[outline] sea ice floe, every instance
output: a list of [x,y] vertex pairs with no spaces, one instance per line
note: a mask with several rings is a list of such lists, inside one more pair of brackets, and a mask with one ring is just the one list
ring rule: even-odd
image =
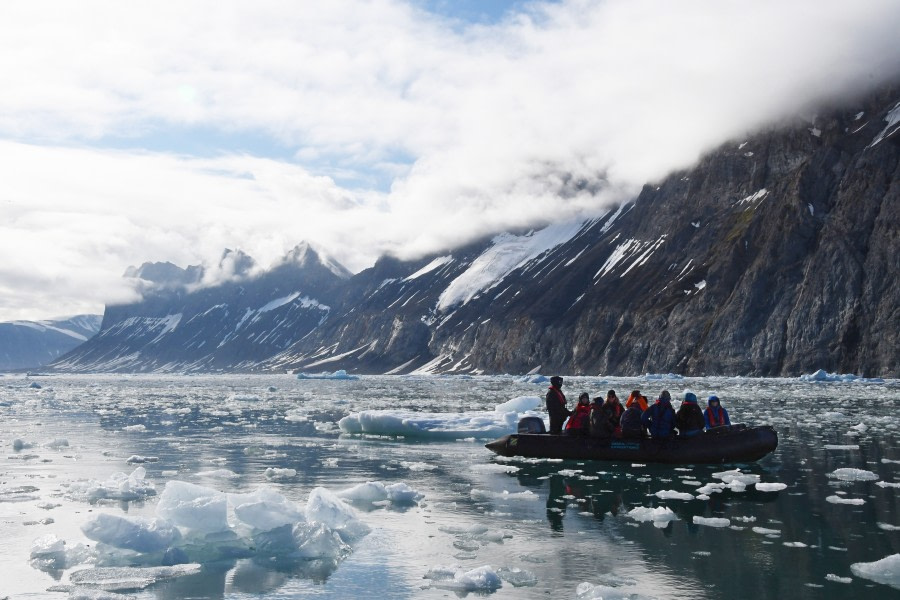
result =
[[265,470],[264,474],[266,478],[271,481],[287,481],[297,477],[297,470],[290,468],[276,468],[270,467]]
[[654,508],[646,507],[636,507],[627,513],[627,516],[639,522],[653,522],[654,526],[660,528],[664,528],[672,521],[678,520],[678,518],[672,510],[667,507],[658,507]]
[[730,520],[726,518],[720,518],[712,517],[710,518],[698,516],[693,516],[693,524],[712,527],[721,528],[727,527],[731,525]]
[[754,532],[761,535],[774,536],[780,536],[781,532],[778,530],[760,527],[753,527],[752,530]]
[[239,475],[233,471],[228,469],[213,469],[215,470],[201,471],[196,474],[199,477],[203,478],[234,479],[239,477]]
[[133,464],[154,463],[159,461],[159,458],[154,456],[149,456],[133,455],[126,459],[126,464]]
[[855,563],[851,565],[851,572],[856,576],[887,585],[900,590],[900,554],[893,554],[875,562],[867,563]]
[[338,425],[343,433],[386,435],[442,439],[486,438],[498,437],[515,432],[520,417],[530,414],[541,416],[530,412],[541,404],[541,398],[528,396],[516,398],[498,405],[493,411],[470,411],[459,413],[431,413],[408,410],[369,410],[351,414],[339,420]]
[[683,492],[679,492],[672,490],[662,490],[658,491],[653,495],[661,499],[688,500],[692,500],[695,498],[692,494]]
[[341,380],[350,381],[359,380],[358,376],[349,375],[346,370],[338,370],[333,372],[309,373],[297,373],[297,379],[304,380]]
[[147,427],[143,424],[136,424],[134,425],[130,425],[123,428],[124,431],[133,432],[141,432],[146,431]]
[[866,470],[854,468],[840,468],[828,474],[829,477],[843,481],[871,481],[878,480],[879,476],[873,472]]
[[900,483],[894,482],[877,481],[875,485],[876,485],[883,488],[900,488]]
[[826,580],[834,582],[848,584],[852,583],[852,578],[846,577],[842,577],[835,574],[827,574],[825,578]]
[[740,469],[725,471],[711,474],[713,478],[720,479],[727,487],[736,482],[745,486],[753,485],[759,482],[760,476],[756,474],[750,474],[741,472]]
[[488,592],[496,590],[502,587],[502,580],[498,573],[490,566],[484,566],[466,571],[459,567],[435,567],[429,570],[423,577],[432,580],[434,587],[461,592]]
[[471,465],[470,469],[477,472],[494,473],[514,473],[520,470],[521,468],[513,465],[505,464],[486,463],[484,464],[477,464]]
[[774,492],[781,491],[787,488],[787,485],[783,483],[762,483],[762,482],[755,485],[756,490],[764,492]]
[[120,591],[144,589],[158,582],[188,575],[199,573],[202,568],[200,564],[182,564],[173,566],[141,567],[100,567],[84,569],[71,573],[69,579],[73,584],[100,588],[106,591]]
[[533,572],[515,567],[499,567],[496,572],[500,579],[516,587],[528,587],[535,586],[538,581],[537,577]]
[[834,495],[826,497],[826,501],[833,504],[861,505],[865,504],[865,500],[861,498],[846,498],[841,496]]
[[521,492],[510,492],[506,490],[499,492],[495,492],[477,489],[471,489],[470,494],[471,498],[476,501],[505,500],[538,500],[539,496],[530,490],[526,490]]
[[437,469],[437,465],[432,464],[423,462],[419,462],[401,461],[400,464],[401,466],[410,470],[411,471],[429,471]]
[[631,586],[635,584],[610,581],[608,584],[595,584],[588,582],[582,582],[576,587],[575,594],[576,600],[650,600],[650,597],[634,592]]
[[878,521],[877,526],[881,529],[887,531],[900,531],[900,526],[896,526],[891,524],[879,522]]
[[806,548],[809,546],[808,545],[802,542],[794,541],[796,542],[785,542],[782,544],[786,547],[799,548]]
[[813,373],[801,375],[799,379],[805,382],[842,382],[873,383],[882,383],[885,381],[880,378],[866,378],[851,374],[844,374],[828,373],[823,369],[819,369]]
[[425,496],[404,483],[385,484],[377,481],[359,484],[351,488],[337,492],[338,497],[356,504],[374,504],[384,502],[388,502],[395,505],[412,505],[420,501]]
[[157,494],[154,483],[146,479],[146,470],[142,467],[137,467],[130,475],[122,472],[113,473],[110,478],[103,482],[92,480],[75,482],[70,485],[68,495],[75,499],[88,501],[93,503],[102,500],[118,500],[131,501],[144,499]]
[[18,452],[24,449],[29,449],[34,447],[35,443],[22,440],[17,438],[13,441],[12,446],[14,451]]
[[842,445],[836,444],[826,444],[823,448],[830,450],[859,450],[859,444],[846,444]]

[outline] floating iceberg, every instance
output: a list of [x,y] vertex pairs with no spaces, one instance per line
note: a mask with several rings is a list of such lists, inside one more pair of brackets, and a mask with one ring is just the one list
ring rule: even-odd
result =
[[666,507],[658,507],[654,508],[644,507],[637,507],[628,512],[627,516],[639,522],[653,522],[654,526],[660,528],[664,528],[672,521],[678,520],[678,518],[672,510]]
[[494,411],[471,411],[460,413],[434,413],[398,410],[371,410],[352,413],[339,421],[338,425],[343,433],[386,435],[439,439],[494,438],[515,432],[520,416],[535,414],[530,412],[542,403],[539,397],[525,396],[512,399],[496,406]]
[[345,370],[337,370],[332,373],[324,372],[316,374],[302,373],[297,374],[297,379],[304,380],[346,380],[350,381],[359,379],[358,376],[349,375]]
[[709,518],[698,516],[693,516],[693,524],[712,527],[721,528],[727,527],[731,525],[730,520],[726,518],[714,518],[716,517]]
[[829,477],[843,481],[874,481],[879,479],[879,476],[873,472],[865,470],[853,468],[840,468],[828,474]]
[[113,500],[130,501],[141,500],[156,495],[156,490],[153,483],[145,479],[146,471],[143,467],[137,467],[130,475],[122,472],[115,472],[110,478],[103,482],[92,480],[73,483],[70,487],[69,494],[73,498],[93,503],[102,500]]
[[851,565],[851,571],[856,576],[880,583],[885,584],[900,590],[900,554],[894,554],[875,562],[869,563],[855,563]]
[[432,579],[434,587],[461,592],[488,592],[496,590],[502,587],[502,580],[498,573],[490,566],[483,566],[467,571],[457,567],[436,567],[429,570],[423,578]]
[[397,505],[414,505],[425,496],[403,483],[385,484],[381,482],[367,482],[336,493],[341,498],[357,504],[373,504],[385,502]]
[[884,383],[883,378],[866,378],[851,374],[842,374],[828,373],[823,369],[819,369],[813,373],[801,375],[799,379],[806,382],[847,382],[870,383]]

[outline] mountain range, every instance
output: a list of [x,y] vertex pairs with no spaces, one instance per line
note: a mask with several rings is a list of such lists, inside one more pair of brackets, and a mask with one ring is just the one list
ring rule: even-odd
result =
[[102,317],[98,315],[79,315],[39,321],[13,321],[0,323],[0,371],[24,370],[42,367],[63,355],[84,342],[99,331]]
[[820,369],[866,376],[900,376],[900,259],[900,86],[894,85],[868,97],[725,144],[709,153],[693,167],[646,186],[634,200],[582,222],[555,222],[539,230],[510,232],[413,261],[384,256],[371,267],[354,275],[304,242],[274,267],[260,274],[252,258],[238,251],[226,251],[217,270],[231,274],[225,283],[207,283],[208,269],[151,262],[128,272],[144,293],[141,302],[107,307],[99,333],[52,364],[53,370],[74,372],[319,371],[343,369],[361,373],[551,373],[629,375],[672,372],[687,375],[795,375]]

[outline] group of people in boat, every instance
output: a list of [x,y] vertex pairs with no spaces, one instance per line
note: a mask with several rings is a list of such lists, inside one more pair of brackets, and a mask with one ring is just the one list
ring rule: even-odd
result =
[[582,435],[603,439],[616,437],[629,438],[641,438],[649,435],[654,438],[666,438],[674,436],[691,437],[709,429],[731,424],[728,414],[716,395],[709,396],[707,409],[701,409],[696,395],[687,391],[677,412],[672,406],[670,393],[666,390],[662,391],[652,406],[639,390],[633,390],[623,406],[614,390],[609,390],[605,399],[597,397],[592,400],[587,392],[581,393],[574,410],[569,410],[566,398],[562,391],[563,377],[553,376],[546,397],[546,404],[550,419],[550,434]]

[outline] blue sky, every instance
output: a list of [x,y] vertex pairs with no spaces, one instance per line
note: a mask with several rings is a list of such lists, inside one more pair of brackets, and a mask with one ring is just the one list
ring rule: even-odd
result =
[[[197,0],[186,3],[39,0],[0,3],[0,170],[0,320],[102,311],[105,304],[135,300],[133,284],[120,276],[128,266],[150,261],[213,265],[225,247],[240,248],[268,267],[303,240],[357,272],[386,252],[405,258],[451,252],[455,246],[502,231],[589,218],[633,198],[642,185],[693,163],[706,151],[784,119],[810,119],[820,103],[867,90],[895,74],[900,64],[900,4],[893,0],[758,0],[753,2],[708,0],[573,0],[521,2],[426,0],[335,0],[325,3]],[[210,283],[230,275],[210,269]],[[572,179],[590,184],[570,190]]]

